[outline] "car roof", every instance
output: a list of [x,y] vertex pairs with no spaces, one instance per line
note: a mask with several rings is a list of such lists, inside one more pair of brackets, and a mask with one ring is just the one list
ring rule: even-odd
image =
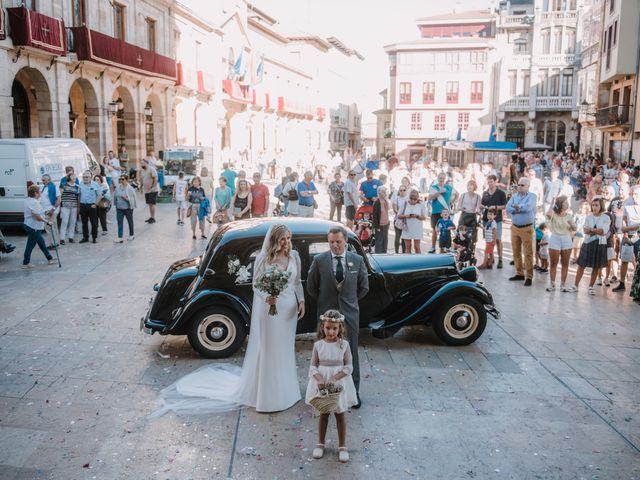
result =
[[[259,238],[264,238],[272,225],[283,224],[289,228],[294,238],[297,236],[313,236],[326,237],[331,227],[339,227],[346,228],[342,224],[326,220],[309,218],[266,218],[242,220],[229,223],[224,226],[223,244],[236,239]],[[350,239],[356,239],[355,235],[351,231],[347,229]]]

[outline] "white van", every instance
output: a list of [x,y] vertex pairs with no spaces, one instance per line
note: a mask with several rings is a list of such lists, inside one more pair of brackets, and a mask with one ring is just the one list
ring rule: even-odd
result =
[[41,183],[42,174],[49,174],[54,183],[59,184],[60,180],[65,174],[65,166],[73,166],[76,175],[80,176],[84,170],[90,169],[93,173],[99,171],[99,165],[93,155],[84,142],[78,139],[48,138],[21,138],[17,139],[0,139],[0,225],[17,225],[23,223],[23,203],[27,195],[28,186]]

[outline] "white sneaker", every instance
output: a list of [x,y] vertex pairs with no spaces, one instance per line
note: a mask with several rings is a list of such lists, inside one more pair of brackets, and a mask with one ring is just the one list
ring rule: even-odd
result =
[[135,238],[134,236],[130,236],[126,239],[129,241],[133,241]]
[[118,238],[114,240],[114,243],[118,244],[119,243],[123,243],[123,239],[122,238]]
[[314,459],[319,459],[323,457],[324,451],[324,444],[317,444],[315,448],[313,450],[312,455]]
[[346,447],[340,447],[339,450],[339,460],[340,462],[345,463],[349,461],[349,455],[348,451]]
[[596,293],[595,289],[593,287],[589,287],[588,292],[589,295],[595,295]]
[[108,231],[102,231],[102,235],[104,236],[108,235]]
[[30,269],[34,268],[34,265],[30,263],[28,264],[24,264],[22,265],[22,269]]
[[556,288],[554,283],[550,283],[548,287],[546,289],[547,292],[551,292],[555,291]]
[[561,290],[564,292],[570,293],[574,293],[578,290],[576,286],[568,286]]
[[48,261],[48,265],[53,265],[57,264],[56,260],[55,259],[51,259],[49,260]]

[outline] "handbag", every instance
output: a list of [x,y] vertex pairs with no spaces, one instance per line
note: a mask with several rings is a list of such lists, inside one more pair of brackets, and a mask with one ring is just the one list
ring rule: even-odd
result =
[[[397,215],[394,221],[394,227],[399,230],[407,230],[408,226],[405,218],[400,219]],[[402,214],[403,216],[405,212],[407,204],[405,202]]]
[[187,210],[186,215],[187,218],[191,217],[192,213],[192,206],[191,204]]
[[297,201],[298,199],[298,194],[296,188],[294,187],[295,188],[291,188],[288,192],[288,199],[291,201]]

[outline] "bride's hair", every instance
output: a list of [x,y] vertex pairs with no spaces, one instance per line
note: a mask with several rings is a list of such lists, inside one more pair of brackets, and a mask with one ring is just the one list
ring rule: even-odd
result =
[[[272,227],[268,245],[266,250],[267,258],[267,263],[274,263],[279,253],[280,249],[280,241],[287,233],[290,234],[291,233],[287,226],[283,224],[279,224]],[[285,253],[286,255],[290,255],[290,249],[289,247]]]
[[346,339],[345,320],[345,316],[338,311],[339,310],[331,309],[320,315],[320,321],[318,329],[317,336],[320,340],[325,338],[324,327],[323,329],[325,323],[335,323],[339,324],[339,329],[338,336],[339,340]]

